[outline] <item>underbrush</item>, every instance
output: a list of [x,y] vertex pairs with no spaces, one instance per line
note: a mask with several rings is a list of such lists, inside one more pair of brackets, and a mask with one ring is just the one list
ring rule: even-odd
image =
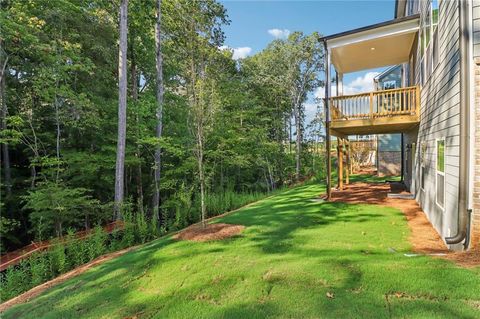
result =
[[124,217],[123,227],[114,229],[109,235],[100,225],[96,226],[88,237],[82,239],[76,238],[73,231],[69,231],[63,238],[54,240],[50,249],[40,252],[36,252],[16,265],[8,268],[0,275],[0,293],[2,301],[12,298],[34,287],[82,265],[87,263],[104,254],[120,250],[138,244],[144,243],[160,236],[164,231],[158,228],[155,222],[147,221],[143,215],[126,213]]
[[[107,233],[100,225],[96,226],[88,237],[82,239],[76,238],[73,231],[69,231],[62,239],[53,241],[53,247],[47,250],[35,253],[18,264],[10,267],[0,274],[0,294],[2,302],[12,298],[34,287],[82,265],[87,263],[104,254],[114,252],[135,245],[145,243],[161,236],[172,230],[177,230],[182,227],[171,227],[167,229],[159,226],[155,219],[146,219],[143,214],[134,214],[126,212],[124,216],[123,227],[114,229],[112,233]],[[207,198],[208,217],[213,217],[238,208],[271,195],[281,190],[268,193],[255,192],[247,193],[236,193],[229,190],[219,194],[210,194]],[[199,215],[190,221],[184,221],[182,226],[185,227],[198,221]]]
[[[212,194],[207,197],[206,204],[209,218],[210,217],[216,216],[229,211],[237,209],[248,204],[259,200],[268,195],[260,192],[236,193],[232,191],[227,191],[219,194]],[[273,193],[269,193],[268,196],[272,194]]]

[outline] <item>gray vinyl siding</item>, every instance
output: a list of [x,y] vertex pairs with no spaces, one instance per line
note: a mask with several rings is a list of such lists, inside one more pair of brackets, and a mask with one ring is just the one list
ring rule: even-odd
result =
[[[453,235],[456,231],[457,226],[458,206],[459,147],[460,119],[459,111],[460,99],[460,53],[459,30],[459,12],[458,1],[441,0],[439,4],[439,12],[438,37],[439,63],[421,88],[421,120],[418,130],[405,134],[405,144],[416,143],[415,165],[411,173],[407,173],[409,186],[431,222],[442,237]],[[436,139],[445,139],[445,201],[443,209],[436,204]],[[424,141],[427,145],[426,156],[426,180],[424,189],[420,189],[420,162],[421,146]],[[416,81],[420,86],[420,52],[415,52],[416,56],[415,75]],[[426,13],[428,1],[421,1],[420,13],[422,19]],[[480,19],[480,6],[477,10]],[[478,36],[480,40],[480,27]],[[476,24],[480,26],[480,21]],[[479,6],[480,2],[475,3]]]
[[473,53],[474,57],[480,57],[480,0],[473,0],[473,10],[472,14],[473,22]]

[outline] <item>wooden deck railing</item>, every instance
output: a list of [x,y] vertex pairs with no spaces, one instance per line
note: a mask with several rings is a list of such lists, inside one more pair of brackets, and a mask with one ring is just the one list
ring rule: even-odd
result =
[[410,87],[396,89],[376,91],[352,95],[347,95],[330,98],[331,116],[331,120],[334,121],[375,118],[382,117],[392,117],[402,115],[419,115],[420,97],[420,90],[418,86]]

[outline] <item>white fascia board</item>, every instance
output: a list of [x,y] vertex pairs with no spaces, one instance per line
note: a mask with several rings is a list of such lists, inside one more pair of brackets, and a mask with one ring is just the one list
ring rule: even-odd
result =
[[327,40],[327,45],[331,49],[356,43],[386,37],[416,32],[419,30],[419,19],[415,19],[398,23],[377,28],[356,33],[347,35],[340,37]]

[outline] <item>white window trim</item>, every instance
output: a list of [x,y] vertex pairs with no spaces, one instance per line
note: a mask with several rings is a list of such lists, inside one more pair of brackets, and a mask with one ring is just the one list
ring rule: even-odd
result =
[[[445,139],[444,137],[435,140],[435,202],[438,207],[443,211],[445,211],[446,191],[446,176],[445,172],[444,172],[438,171],[438,143],[439,141],[443,141],[444,145],[444,171],[445,171],[446,148]],[[444,200],[443,206],[437,201],[438,179],[438,175],[442,175],[443,177],[443,202]]]

